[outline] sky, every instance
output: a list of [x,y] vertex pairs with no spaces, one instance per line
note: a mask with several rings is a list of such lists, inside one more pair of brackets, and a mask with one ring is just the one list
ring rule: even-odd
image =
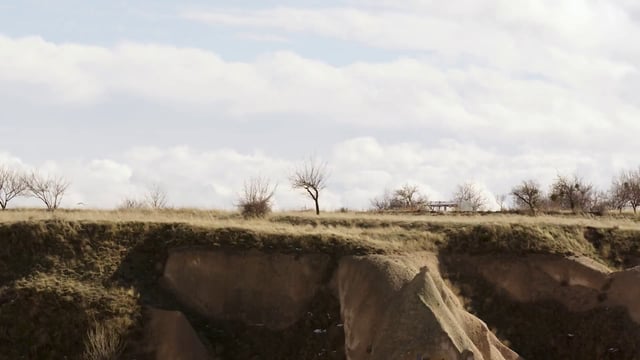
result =
[[640,2],[633,0],[453,0],[233,1],[224,1],[0,0],[0,165],[65,177],[72,182],[62,206],[102,208],[116,207],[125,198],[140,197],[154,184],[166,189],[171,206],[233,209],[245,181],[258,175],[278,185],[274,203],[277,209],[312,208],[311,200],[289,186],[288,175],[310,156],[326,163],[331,176],[319,202],[326,209],[368,209],[372,198],[407,183],[418,186],[431,200],[449,200],[459,183],[472,182],[481,187],[495,208],[494,195],[505,194],[520,181],[533,178],[547,188],[557,174],[577,174],[605,190],[617,172],[640,165],[640,41]]

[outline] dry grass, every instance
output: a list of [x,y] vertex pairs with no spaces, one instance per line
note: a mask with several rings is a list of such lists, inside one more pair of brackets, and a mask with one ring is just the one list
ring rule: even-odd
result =
[[[613,230],[625,236],[617,242],[625,242],[640,230],[640,219],[632,215],[620,216],[543,215],[534,217],[524,215],[491,213],[481,214],[383,214],[364,212],[342,212],[324,213],[318,216],[310,212],[277,212],[265,218],[246,219],[236,212],[214,210],[186,209],[63,210],[53,213],[41,210],[23,209],[0,212],[0,223],[8,225],[21,222],[36,223],[43,221],[115,225],[126,228],[127,224],[138,223],[142,224],[180,226],[218,233],[248,233],[252,240],[243,245],[237,236],[223,235],[230,240],[213,243],[228,246],[240,245],[261,248],[284,248],[296,246],[302,248],[326,251],[328,247],[339,246],[377,253],[423,250],[437,251],[442,248],[458,251],[465,251],[465,245],[469,249],[497,251],[569,252],[595,257],[596,250],[608,250],[612,244],[606,244],[600,249],[595,249],[582,236],[583,229],[592,228],[608,231]],[[182,234],[186,238],[196,235]],[[188,245],[189,241],[185,239],[184,245]]]
[[208,226],[223,227],[227,226],[254,227],[262,229],[269,227],[274,223],[298,225],[304,223],[320,225],[325,224],[352,226],[369,223],[371,227],[393,225],[413,224],[417,226],[424,224],[451,224],[468,225],[491,224],[507,224],[588,226],[602,228],[610,228],[615,227],[623,229],[640,230],[640,216],[636,216],[632,213],[616,214],[601,216],[568,214],[564,215],[542,215],[533,217],[525,215],[494,213],[484,213],[474,214],[466,213],[430,214],[383,214],[372,212],[327,212],[316,215],[311,212],[275,212],[265,219],[244,219],[239,213],[230,211],[182,208],[184,209],[131,209],[109,210],[61,210],[50,212],[39,209],[14,209],[0,212],[0,223],[8,223],[22,221],[57,220],[97,222],[146,222],[169,223],[185,223],[198,226]]
[[[160,300],[157,284],[163,262],[171,248],[193,246],[220,249],[257,249],[290,253],[319,252],[338,258],[342,255],[408,252],[418,250],[474,254],[501,253],[513,254],[544,253],[586,255],[614,267],[622,267],[640,255],[640,223],[633,217],[526,216],[499,214],[460,215],[343,213],[275,213],[263,219],[244,219],[239,213],[191,209],[135,210],[60,210],[53,213],[40,210],[21,209],[0,212],[0,351],[12,355],[28,354],[32,358],[62,358],[70,354],[80,355],[87,349],[82,337],[70,338],[67,333],[89,331],[99,353],[107,354],[117,347],[108,329],[94,330],[95,322],[124,321],[130,324],[140,317],[142,302]],[[7,324],[19,324],[9,329],[2,328]],[[4,349],[2,343],[18,345]],[[52,343],[58,352],[51,352]],[[49,334],[49,329],[61,329]]]
[[123,338],[123,332],[122,327],[112,323],[103,324],[103,323],[96,322],[87,332],[85,344],[84,360],[118,360],[125,349],[125,342]]
[[[303,212],[274,213],[263,219],[245,219],[239,213],[194,209],[130,210],[64,210],[53,213],[40,210],[17,210],[0,212],[0,225],[25,224],[36,224],[31,231],[52,236],[71,236],[87,227],[103,227],[91,230],[110,234],[98,244],[94,238],[88,240],[101,247],[108,244],[126,252],[127,245],[111,241],[119,236],[131,237],[132,230],[140,239],[152,233],[154,237],[166,238],[165,246],[202,245],[265,249],[278,249],[286,251],[321,251],[335,254],[407,252],[416,250],[476,252],[533,252],[582,254],[596,258],[606,258],[605,262],[623,264],[615,259],[617,250],[627,253],[635,251],[635,244],[640,231],[640,223],[636,217],[600,217],[565,215],[531,217],[513,214],[425,214],[419,215],[340,212],[317,215]],[[585,229],[593,229],[614,242],[595,246],[585,238]],[[46,224],[69,224],[66,226],[52,227]],[[108,255],[108,259],[118,262],[119,258]],[[62,234],[51,234],[57,231]]]
[[[87,350],[87,341],[94,341],[97,346],[99,341],[114,341],[116,338],[88,340],[81,335],[91,327],[92,322],[98,321],[111,327],[109,331],[124,334],[132,327],[139,315],[138,296],[133,290],[120,287],[106,287],[99,283],[90,281],[81,281],[58,274],[36,273],[17,280],[9,285],[0,287],[0,298],[8,300],[0,303],[0,358],[15,359],[25,358],[40,359],[54,359],[77,358]],[[3,332],[4,325],[10,327]],[[104,356],[98,359],[109,359]],[[110,345],[106,342],[102,346]]]
[[315,219],[319,221],[328,220],[346,220],[355,222],[362,221],[421,224],[427,223],[444,224],[463,224],[470,225],[491,224],[566,225],[587,226],[605,228],[616,227],[624,229],[640,230],[640,216],[635,216],[631,213],[627,213],[621,216],[615,214],[608,216],[578,215],[569,214],[563,215],[548,215],[532,216],[515,214],[487,213],[471,214],[473,213],[425,214],[383,214],[368,212],[339,212],[327,213],[316,216],[307,212],[289,212],[272,214],[272,219],[289,218]]

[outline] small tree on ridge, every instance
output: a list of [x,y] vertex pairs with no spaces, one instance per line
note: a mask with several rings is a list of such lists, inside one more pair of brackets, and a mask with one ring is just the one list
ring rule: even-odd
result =
[[584,180],[576,175],[570,177],[562,175],[557,175],[556,179],[552,185],[550,196],[551,201],[560,206],[560,208],[570,210],[574,213],[580,211],[582,212],[588,209],[595,191],[593,185],[584,181]]
[[16,197],[23,195],[27,188],[26,180],[24,176],[19,173],[15,170],[2,166],[0,166],[0,209],[5,210],[9,202]]
[[479,211],[485,208],[487,203],[487,200],[478,186],[473,183],[468,182],[463,184],[458,185],[456,192],[454,194],[454,200],[458,205],[459,209],[464,205],[468,205],[473,212]]
[[50,212],[58,209],[65,193],[70,184],[69,181],[62,177],[54,177],[50,176],[46,177],[35,172],[32,172],[26,179],[26,186],[30,195],[42,201]]
[[520,184],[516,186],[512,189],[511,194],[514,198],[514,202],[518,208],[526,208],[530,211],[532,215],[536,215],[537,210],[538,210],[543,199],[543,195],[539,185],[536,181],[532,180],[525,180]]
[[318,202],[320,191],[325,188],[328,176],[328,173],[326,167],[326,163],[318,162],[312,158],[306,161],[298,168],[294,172],[289,178],[293,189],[304,189],[312,199],[314,201],[316,214],[320,215],[319,200]]

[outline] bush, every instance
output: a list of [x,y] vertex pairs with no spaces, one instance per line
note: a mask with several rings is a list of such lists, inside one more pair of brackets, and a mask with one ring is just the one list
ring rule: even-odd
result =
[[140,200],[133,198],[124,198],[118,207],[119,210],[134,210],[145,209],[149,208],[145,201]]
[[374,209],[378,211],[388,211],[392,210],[407,211],[424,211],[429,209],[427,197],[421,194],[417,186],[406,184],[390,193],[388,191],[380,197],[372,199],[371,203]]
[[268,180],[260,178],[253,178],[246,182],[245,181],[243,192],[238,203],[238,207],[242,215],[246,218],[263,217],[271,212],[273,196],[275,192],[275,187],[272,188]]

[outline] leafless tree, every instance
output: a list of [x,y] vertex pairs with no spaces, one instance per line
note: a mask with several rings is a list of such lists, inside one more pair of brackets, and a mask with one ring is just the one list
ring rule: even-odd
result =
[[145,201],[148,206],[153,209],[163,209],[167,208],[167,194],[165,190],[158,184],[153,184],[148,190],[146,196]]
[[507,195],[505,194],[499,194],[495,196],[496,201],[499,207],[499,211],[502,212],[506,210],[507,210],[507,203],[506,205]]
[[399,201],[402,206],[409,209],[416,210],[421,210],[426,208],[428,203],[428,199],[424,195],[420,194],[417,186],[413,185],[406,184],[395,191],[395,195],[396,201]]
[[294,172],[290,177],[291,186],[295,189],[304,189],[313,200],[315,204],[316,215],[320,213],[318,198],[321,190],[325,188],[328,177],[326,163],[317,161],[314,159],[310,159],[306,161],[298,168]]
[[625,207],[629,205],[630,189],[629,183],[627,177],[627,173],[623,171],[619,175],[614,177],[612,181],[611,187],[608,194],[611,204],[611,208],[619,210],[620,213]]
[[382,196],[371,199],[371,206],[372,206],[374,210],[381,211],[387,210],[391,208],[391,204],[392,202],[393,196],[389,190],[385,190],[384,194]]
[[520,209],[525,208],[529,210],[533,216],[535,215],[539,208],[543,199],[543,194],[539,184],[533,180],[525,180],[520,184],[516,186],[512,189],[511,194],[513,196],[515,205]]
[[273,197],[277,186],[271,186],[269,181],[266,179],[258,177],[254,177],[244,183],[244,187],[238,203],[238,206],[243,216],[247,218],[252,217],[263,217],[271,211]]
[[589,212],[593,214],[599,215],[603,215],[607,213],[612,208],[612,202],[609,196],[606,192],[602,191],[593,191],[592,195],[591,195],[587,204]]
[[629,206],[633,209],[634,213],[637,213],[637,208],[640,207],[640,168],[636,170],[626,171],[622,171],[618,176],[614,177],[610,191],[610,197],[613,203],[612,206],[621,211],[624,207]]
[[477,185],[470,183],[466,183],[458,185],[456,192],[454,194],[454,201],[458,204],[458,208],[461,209],[468,207],[472,211],[476,212],[481,210],[485,208],[487,203],[487,199]]
[[571,177],[560,175],[558,175],[551,188],[550,195],[551,201],[560,206],[560,208],[570,210],[575,213],[579,211],[583,212],[583,211],[587,210],[595,191],[593,185],[585,181],[576,175]]
[[25,177],[17,171],[0,165],[0,208],[4,211],[7,207],[8,202],[17,197],[24,194],[27,189]]
[[426,210],[428,207],[428,198],[420,193],[418,187],[414,185],[406,184],[392,192],[386,191],[381,197],[372,199],[371,203],[374,209],[381,211],[388,210],[411,210],[415,211]]
[[629,172],[630,182],[629,188],[630,186],[629,197],[629,203],[635,213],[637,213],[637,210],[640,205],[640,168]]
[[69,181],[62,177],[44,176],[35,172],[33,172],[25,178],[27,190],[30,194],[32,196],[42,201],[50,212],[59,208],[61,202],[66,191],[70,184]]

